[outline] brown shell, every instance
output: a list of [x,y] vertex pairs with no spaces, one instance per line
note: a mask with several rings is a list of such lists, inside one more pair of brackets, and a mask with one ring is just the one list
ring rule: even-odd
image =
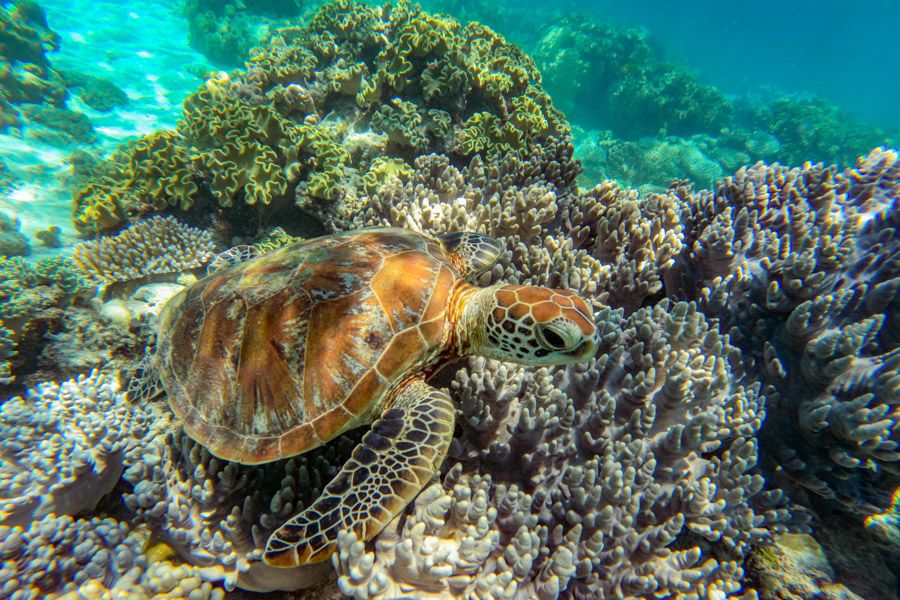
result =
[[453,284],[461,278],[436,240],[402,229],[374,229],[321,238],[288,246],[277,251],[209,275],[179,293],[162,311],[156,364],[171,406],[190,436],[221,458],[251,464],[267,462],[305,452],[372,418],[396,383],[433,366],[440,358],[448,337],[447,306]]

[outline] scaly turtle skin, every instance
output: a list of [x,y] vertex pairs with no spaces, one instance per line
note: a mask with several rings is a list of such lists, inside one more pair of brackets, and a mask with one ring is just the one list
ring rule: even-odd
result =
[[453,436],[455,409],[448,394],[425,382],[448,359],[474,354],[533,365],[560,364],[588,360],[597,350],[597,333],[590,306],[571,292],[511,284],[479,289],[465,281],[493,266],[501,249],[493,239],[475,233],[456,233],[434,238],[401,229],[369,229],[295,243],[267,255],[224,266],[177,294],[163,309],[153,370],[167,394],[169,404],[189,435],[220,458],[247,464],[265,463],[306,452],[359,425],[372,425],[345,465],[312,505],[280,527],[270,538],[263,558],[271,565],[287,567],[324,560],[333,552],[339,530],[351,529],[367,540],[375,536],[428,482],[439,469]]

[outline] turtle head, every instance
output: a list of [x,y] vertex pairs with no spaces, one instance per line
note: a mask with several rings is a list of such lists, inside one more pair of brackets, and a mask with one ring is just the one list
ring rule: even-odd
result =
[[587,361],[596,353],[599,341],[599,335],[590,306],[573,292],[532,286],[502,285],[476,290],[467,301],[463,309],[461,322],[467,353],[528,365],[552,365]]

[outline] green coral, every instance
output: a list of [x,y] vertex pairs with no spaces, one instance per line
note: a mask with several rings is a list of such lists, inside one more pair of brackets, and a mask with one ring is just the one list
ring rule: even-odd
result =
[[46,52],[59,49],[59,35],[50,29],[43,11],[35,1],[21,0],[12,3],[6,2],[0,4],[0,96],[11,104],[28,103],[45,103],[59,107],[64,105],[67,94],[62,77],[54,70],[46,56]]
[[273,32],[266,46],[255,52],[244,71],[216,75],[185,101],[183,117],[174,131],[159,132],[131,143],[94,169],[94,173],[75,193],[75,224],[85,236],[114,231],[138,215],[175,209],[189,210],[214,203],[229,210],[247,206],[275,215],[295,207],[326,219],[331,202],[354,192],[350,188],[363,180],[378,156],[410,162],[420,153],[446,153],[462,163],[479,154],[494,156],[507,151],[525,151],[569,132],[568,124],[543,90],[536,66],[523,52],[486,27],[476,24],[462,25],[450,17],[429,14],[407,2],[377,8],[349,0],[340,0],[324,5],[305,27],[286,27]]
[[[754,159],[775,160],[788,164],[802,164],[807,161],[831,163],[852,166],[859,154],[878,146],[890,146],[898,140],[890,140],[884,132],[876,128],[862,124],[844,114],[835,106],[820,98],[783,97],[767,103],[748,107],[746,118],[751,126],[765,131],[773,137],[777,147],[770,142],[769,147],[754,155]],[[748,147],[754,143],[753,132],[745,132]]]
[[[463,26],[451,17],[426,13],[417,5],[401,2],[389,9],[378,10],[359,3],[344,0],[325,6],[311,22],[310,32],[295,39],[307,51],[295,53],[298,70],[308,69],[310,55],[318,61],[331,53],[357,65],[365,65],[363,82],[356,99],[359,106],[373,109],[372,125],[375,130],[387,133],[393,142],[406,147],[426,148],[431,151],[471,155],[507,145],[521,150],[528,144],[568,133],[568,125],[540,85],[540,75],[532,60],[518,48],[487,27],[476,23]],[[260,56],[261,63],[286,68],[283,62]],[[448,118],[431,112],[441,110]],[[494,128],[488,121],[502,122]],[[473,141],[473,136],[482,138],[481,143]],[[493,119],[477,115],[488,113]],[[474,128],[483,130],[478,137]]]
[[[660,60],[647,41],[644,33],[631,29],[620,29],[580,16],[571,15],[560,18],[548,26],[535,51],[535,57],[543,72],[547,88],[573,120],[586,126],[612,130],[617,136],[632,139],[659,133],[680,135],[707,132],[716,133],[729,122],[732,112],[730,104],[718,89],[701,83],[684,69]],[[584,74],[573,78],[572,73]]]
[[363,188],[366,194],[372,195],[383,185],[390,180],[396,178],[403,182],[409,181],[413,177],[415,170],[409,164],[401,160],[389,158],[377,157],[372,163],[363,178]]
[[273,251],[303,239],[303,238],[296,236],[289,235],[282,227],[275,227],[267,232],[261,239],[253,244],[260,254],[266,254]]

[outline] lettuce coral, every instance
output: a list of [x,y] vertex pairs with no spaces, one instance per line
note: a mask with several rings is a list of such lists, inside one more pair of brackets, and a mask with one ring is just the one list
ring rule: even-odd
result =
[[[477,24],[462,25],[447,16],[432,15],[405,1],[382,9],[347,0],[339,0],[322,7],[305,28],[291,27],[275,30],[266,46],[256,51],[244,70],[212,77],[185,102],[183,117],[176,130],[148,135],[113,155],[75,194],[75,223],[85,236],[113,231],[137,214],[176,206],[184,210],[213,201],[225,209],[248,204],[275,213],[293,204],[328,221],[331,203],[354,191],[353,182],[364,179],[376,156],[411,162],[417,154],[438,151],[464,161],[478,154],[491,155],[529,151],[529,147],[568,134],[568,124],[540,86],[540,75],[530,58],[490,29]],[[353,143],[366,130],[385,136],[377,152],[356,152]]]

